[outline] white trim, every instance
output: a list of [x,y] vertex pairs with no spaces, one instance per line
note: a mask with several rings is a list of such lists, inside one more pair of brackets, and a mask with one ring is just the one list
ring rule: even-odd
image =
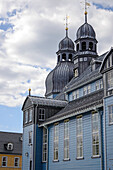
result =
[[[76,118],[76,158],[79,159],[83,158],[83,116],[81,114],[79,118],[79,116],[77,117]],[[78,154],[77,156],[78,152],[78,150],[77,139],[80,137],[82,137],[82,156],[78,157]],[[78,127],[77,124],[78,126],[77,121],[78,119],[82,119],[82,127],[81,125],[82,130],[82,134],[78,134],[77,131]],[[80,152],[80,147],[79,150]],[[79,125],[80,127],[80,124]]]
[[[92,130],[92,157],[96,157],[100,155],[100,145],[99,132],[99,128],[100,128],[99,124],[100,120],[99,122],[99,112],[98,111],[96,112],[91,114],[91,118]],[[93,152],[93,145],[94,147],[93,140],[93,135],[96,135],[94,134],[98,135],[98,139],[99,145],[98,143],[99,149],[99,154],[98,155],[94,155]],[[98,127],[98,131],[94,132],[93,131],[93,122],[92,118],[94,118],[92,116],[96,114],[98,114],[97,117],[98,115],[98,121],[97,119]],[[95,122],[95,121],[94,120],[94,122]]]
[[[54,126],[54,139],[53,143],[54,141],[53,154],[53,161],[58,161],[58,159],[55,159],[54,158],[54,154],[55,150],[54,152],[55,148],[55,142],[57,141],[58,143],[58,158],[59,158],[59,123],[55,125]],[[55,129],[56,131],[55,127],[57,127],[58,129],[57,128],[58,132],[58,140],[56,140],[55,139]]]
[[[75,112],[73,110],[73,113],[67,115],[60,118],[56,118],[55,120],[50,121],[46,123],[46,122],[40,125],[37,126],[40,127],[48,125],[53,123],[58,122],[65,119],[75,116],[81,114],[86,113],[86,112],[94,110],[95,107],[98,108],[103,106],[103,104],[98,104],[100,105],[93,106],[89,108],[85,109],[81,111]],[[68,112],[67,111],[67,113],[68,113]]]
[[[68,145],[65,150],[65,148],[65,141],[67,138],[69,144],[69,134],[70,134],[69,131],[69,120],[66,121],[65,119],[64,124],[64,160],[69,160],[69,149],[70,151],[69,145]],[[65,124],[68,123],[68,134],[69,132],[68,137],[66,133],[66,137],[65,134]],[[65,157],[65,151],[66,150],[67,151],[68,149],[68,158]]]
[[[18,168],[19,167],[20,159],[19,157],[14,157],[14,167]],[[15,159],[18,158],[18,166],[15,166]]]
[[2,156],[2,165],[3,163],[3,158],[6,158],[6,166],[1,165],[3,166],[1,167],[7,167],[7,159],[8,161],[7,156]]

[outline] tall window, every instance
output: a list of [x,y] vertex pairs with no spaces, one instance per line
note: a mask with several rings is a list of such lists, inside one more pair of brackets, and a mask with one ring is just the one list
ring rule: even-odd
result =
[[73,100],[79,98],[79,90],[76,90],[72,92],[72,98]]
[[39,110],[39,121],[44,121],[45,119],[45,109],[41,108]]
[[75,69],[74,72],[76,78],[78,75],[78,69]]
[[59,124],[55,124],[54,129],[54,160],[57,161],[58,159],[58,155],[59,141]]
[[87,90],[88,95],[91,91],[91,85],[88,85]]
[[103,83],[102,79],[97,81],[96,82],[96,90],[102,89],[103,87]]
[[43,128],[43,162],[46,162],[47,160],[47,129],[45,128]]
[[99,154],[99,116],[98,112],[92,112],[92,148],[93,156],[98,156]]
[[85,51],[86,49],[86,42],[82,42],[82,50]]
[[107,75],[107,84],[108,90],[111,89],[113,89],[113,70],[112,70],[108,72]]
[[29,122],[28,121],[28,110],[26,110],[25,113],[25,123]]
[[109,124],[113,124],[113,106],[108,106],[108,110],[109,118]]
[[87,93],[87,87],[86,85],[83,89],[83,95],[86,95]]
[[32,114],[33,110],[31,108],[29,111],[29,122],[32,122]]
[[89,42],[89,50],[93,50],[93,43],[91,42]]
[[32,131],[30,131],[29,134],[29,144],[32,144]]
[[6,167],[7,165],[7,157],[4,157],[3,155],[2,160],[2,167]]
[[14,160],[14,165],[15,167],[19,167],[19,157],[16,157]]
[[76,129],[77,139],[76,137],[77,141],[77,158],[82,158],[83,156],[83,133],[82,120],[82,116],[78,116],[76,120]]
[[69,158],[69,120],[65,120],[64,123],[64,160],[68,160]]

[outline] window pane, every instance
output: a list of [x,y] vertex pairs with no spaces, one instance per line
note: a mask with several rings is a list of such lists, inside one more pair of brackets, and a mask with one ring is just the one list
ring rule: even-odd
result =
[[93,115],[92,113],[92,146],[93,150],[92,148],[93,152],[93,156],[99,155],[99,127],[98,123],[99,125],[98,113],[94,113]]
[[47,161],[47,129],[45,128],[43,128],[43,156],[42,160],[43,162]]
[[68,159],[69,157],[69,121],[65,121],[67,122],[64,122],[64,159]]
[[82,122],[82,117],[78,117],[76,120],[76,127],[77,141],[77,158],[83,157],[83,135]]
[[59,125],[58,124],[54,126],[54,160],[58,160],[58,149],[59,145],[58,147],[59,141]]

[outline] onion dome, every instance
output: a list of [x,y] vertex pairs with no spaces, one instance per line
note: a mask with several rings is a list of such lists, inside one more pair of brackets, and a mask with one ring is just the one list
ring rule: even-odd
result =
[[74,50],[74,44],[72,40],[67,36],[59,43],[59,50],[65,50],[69,49],[70,50]]
[[45,96],[48,97],[52,95],[60,93],[69,81],[73,78],[73,74],[74,64],[71,62],[59,62],[55,68],[49,73],[46,79],[46,92]]
[[95,32],[93,28],[90,24],[86,23],[84,23],[78,30],[76,35],[77,39],[83,38],[87,38],[87,37],[95,39],[96,37],[96,36]]

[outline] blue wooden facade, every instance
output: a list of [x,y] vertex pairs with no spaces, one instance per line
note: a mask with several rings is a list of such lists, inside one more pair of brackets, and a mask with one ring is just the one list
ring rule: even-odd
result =
[[66,36],[59,44],[59,51],[57,52],[58,62],[55,68],[47,77],[46,82],[46,97],[28,96],[27,97],[22,107],[24,119],[23,126],[23,170],[92,170],[113,170],[113,147],[112,143],[113,139],[113,67],[113,48],[108,52],[100,56],[98,56],[96,48],[97,44],[96,35],[92,26],[87,23],[87,13],[85,13],[85,23],[78,29],[75,44],[76,42],[76,53],[74,50],[74,45],[72,41],[68,36],[68,30],[66,27]]

